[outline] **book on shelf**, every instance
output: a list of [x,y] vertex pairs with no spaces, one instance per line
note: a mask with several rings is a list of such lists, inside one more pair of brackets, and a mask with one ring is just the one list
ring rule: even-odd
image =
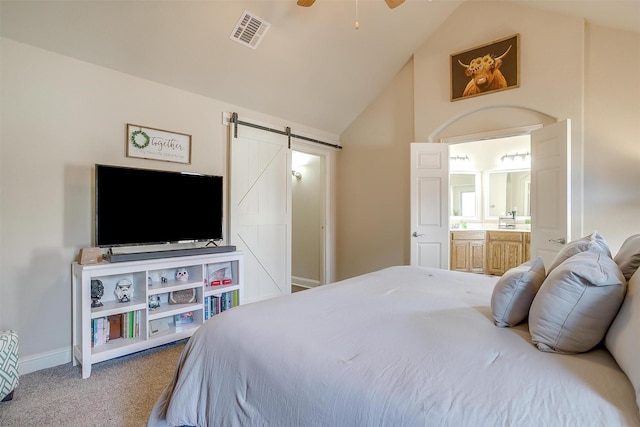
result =
[[130,322],[129,312],[122,314],[124,322],[124,329],[123,338],[129,338]]
[[132,313],[133,326],[131,334],[132,337],[137,337],[137,333],[138,329],[139,329],[137,324],[138,318],[138,312],[136,311]]
[[91,347],[95,347],[97,342],[97,319],[92,319],[91,330]]
[[220,301],[220,310],[221,312],[225,311],[229,308],[228,305],[228,293],[224,292],[226,293],[221,294]]
[[236,288],[236,290],[232,291],[232,303],[233,307],[235,307],[239,305],[239,292]]
[[204,309],[205,321],[217,314],[239,305],[239,290],[236,290],[225,292],[218,295],[210,296],[205,299],[205,305]]
[[211,296],[208,296],[204,297],[204,319],[205,321],[209,319],[210,317],[210,302]]
[[214,296],[213,299],[212,312],[214,315],[220,313],[220,296]]
[[207,273],[209,281],[209,285],[212,286],[229,285],[233,283],[231,262],[223,262],[219,263],[209,264],[207,267]]
[[225,311],[238,305],[238,290],[230,291],[221,294],[221,300],[220,305],[221,303],[220,311]]
[[109,339],[113,340],[121,337],[121,329],[120,325],[121,319],[121,315],[112,315],[108,317],[110,331],[109,334]]
[[104,329],[103,331],[104,325],[104,318],[98,318],[97,320],[97,324],[96,329],[97,327],[97,332],[96,345],[100,345],[104,343]]
[[127,313],[129,321],[128,326],[129,327],[128,332],[128,338],[130,338],[134,337],[135,324],[134,317],[134,312],[129,312]]
[[99,318],[91,319],[91,337],[90,341],[91,347],[96,347],[108,343],[111,338],[110,335],[110,323],[108,317],[103,317]]

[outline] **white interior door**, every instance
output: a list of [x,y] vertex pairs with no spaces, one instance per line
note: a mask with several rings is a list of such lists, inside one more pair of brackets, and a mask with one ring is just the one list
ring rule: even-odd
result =
[[572,239],[570,233],[571,227],[570,148],[571,120],[566,120],[539,129],[531,133],[531,258],[542,257],[545,265],[550,265],[557,253],[565,243]]
[[230,243],[245,253],[245,302],[252,302],[277,296],[291,292],[291,194],[290,189],[291,167],[291,155],[286,136],[281,135],[243,126],[238,126],[238,136],[234,137],[232,126],[230,138],[229,205]]
[[411,148],[410,183],[411,199],[411,265],[448,269],[449,255],[448,194],[449,178],[449,144],[435,143],[412,143]]

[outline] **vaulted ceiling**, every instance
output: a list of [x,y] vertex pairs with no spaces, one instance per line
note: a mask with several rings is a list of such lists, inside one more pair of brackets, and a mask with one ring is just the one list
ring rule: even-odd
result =
[[[319,0],[310,8],[298,7],[295,0],[135,1],[94,0],[74,1],[1,1],[0,28],[2,36],[78,59],[337,134],[341,133],[381,91],[410,59],[412,54],[463,1],[450,0],[409,0],[392,10],[381,0]],[[537,0],[507,0],[584,17],[589,22],[630,31],[640,31],[640,0],[553,1]],[[245,10],[270,23],[270,27],[258,48],[254,50],[230,40],[231,32]],[[356,3],[360,28],[355,31]],[[499,7],[499,2],[485,2],[490,7]]]

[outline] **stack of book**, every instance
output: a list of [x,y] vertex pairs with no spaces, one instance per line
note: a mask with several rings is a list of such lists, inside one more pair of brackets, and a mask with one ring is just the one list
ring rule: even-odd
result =
[[239,291],[237,290],[229,291],[218,295],[205,297],[204,302],[204,319],[207,320],[213,316],[226,310],[239,305]]
[[140,315],[139,311],[132,311],[130,312],[92,319],[91,332],[91,347],[103,345],[114,339],[123,338],[135,338],[140,336]]

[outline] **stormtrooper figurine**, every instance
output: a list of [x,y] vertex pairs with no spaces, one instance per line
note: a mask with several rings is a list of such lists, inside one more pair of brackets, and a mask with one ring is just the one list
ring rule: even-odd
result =
[[118,300],[123,303],[126,302],[130,302],[133,297],[133,293],[134,289],[131,281],[127,279],[122,279],[117,282],[115,289],[115,294]]

